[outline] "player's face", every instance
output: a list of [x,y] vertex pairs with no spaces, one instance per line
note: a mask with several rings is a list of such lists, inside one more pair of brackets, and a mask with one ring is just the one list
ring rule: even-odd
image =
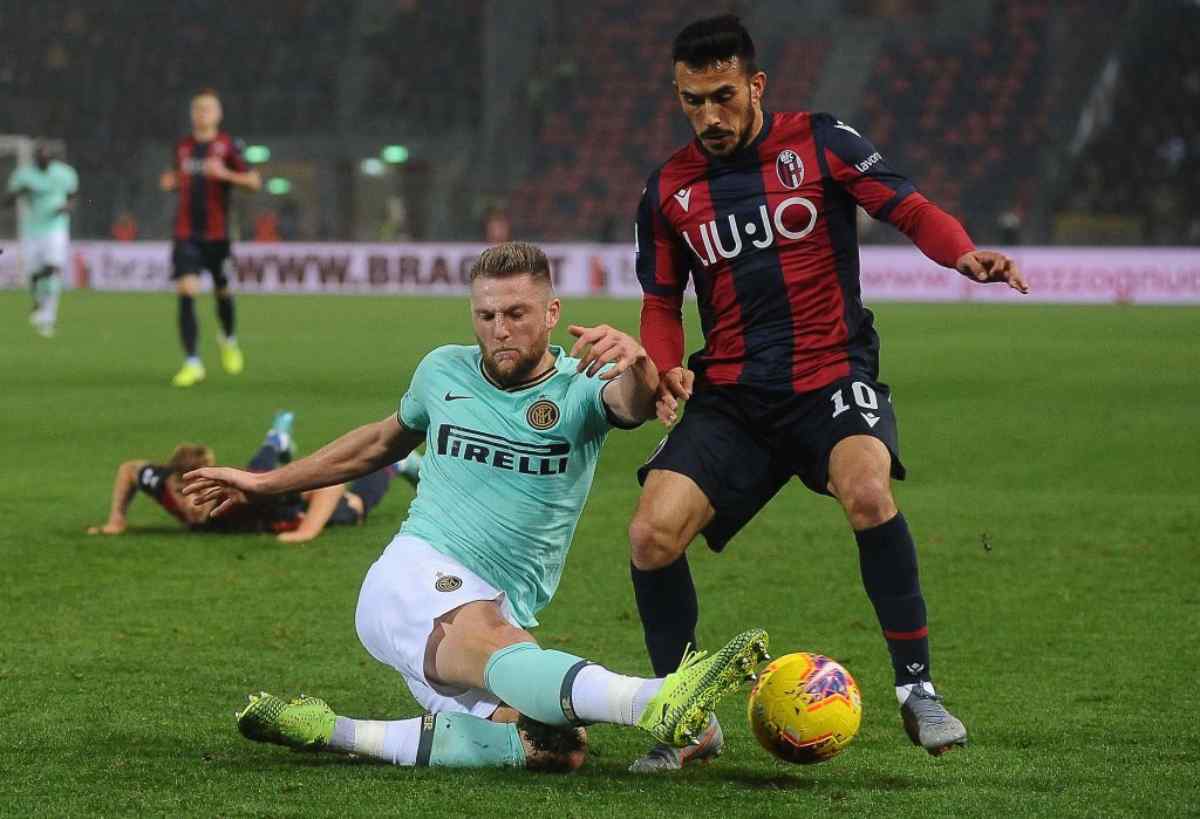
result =
[[495,382],[506,386],[520,383],[535,375],[548,351],[550,331],[557,325],[561,305],[549,288],[526,274],[495,278],[477,278],[471,287],[471,306],[475,332],[487,373]]
[[675,89],[683,110],[697,136],[708,153],[717,156],[728,156],[747,144],[756,134],[762,122],[761,101],[766,81],[765,73],[748,74],[737,57],[730,60],[718,62],[701,69],[693,68],[682,62],[675,63]]
[[204,132],[216,130],[220,123],[222,116],[221,104],[216,97],[206,94],[202,94],[193,98],[191,105],[191,119],[194,130]]

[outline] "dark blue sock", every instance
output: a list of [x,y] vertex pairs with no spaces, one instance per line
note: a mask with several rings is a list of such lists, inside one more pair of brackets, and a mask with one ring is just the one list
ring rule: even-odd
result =
[[859,548],[861,574],[865,589],[874,607],[891,655],[896,686],[930,680],[930,663],[925,602],[920,589],[915,545],[903,515],[898,513],[894,518],[878,526],[855,533]]
[[677,561],[661,569],[642,571],[631,564],[631,573],[639,614],[643,625],[645,640],[655,675],[661,678],[676,670],[688,644],[696,647],[695,631],[698,620],[698,602],[686,555],[682,555]]
[[196,356],[198,330],[193,297],[189,295],[180,295],[178,302],[178,320],[181,342],[186,355],[191,358]]

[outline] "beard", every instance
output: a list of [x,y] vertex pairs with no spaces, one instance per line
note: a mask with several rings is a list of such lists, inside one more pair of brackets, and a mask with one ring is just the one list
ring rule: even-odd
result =
[[[491,353],[487,352],[481,340],[479,343],[483,366],[488,376],[499,385],[506,387],[514,386],[530,379],[544,356],[548,347],[548,339],[543,339],[526,351],[511,347],[499,347]],[[502,362],[497,362],[493,354],[502,350],[517,353],[516,358],[507,358]]]

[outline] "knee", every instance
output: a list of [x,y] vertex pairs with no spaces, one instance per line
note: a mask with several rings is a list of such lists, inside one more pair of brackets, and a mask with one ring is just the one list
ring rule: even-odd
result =
[[896,515],[897,509],[891,493],[889,481],[885,478],[871,477],[856,481],[839,493],[838,497],[854,530],[863,530],[883,524]]
[[644,571],[662,568],[676,561],[683,553],[687,545],[678,531],[662,520],[640,513],[634,516],[629,528],[632,561],[636,568]]

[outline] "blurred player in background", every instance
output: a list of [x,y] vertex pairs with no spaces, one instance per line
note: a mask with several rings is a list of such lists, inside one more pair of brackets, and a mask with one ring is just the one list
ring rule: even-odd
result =
[[[191,530],[198,532],[273,532],[284,543],[302,543],[316,538],[327,525],[360,525],[386,495],[393,477],[403,477],[413,485],[417,483],[421,458],[415,451],[400,462],[383,467],[349,484],[338,484],[294,495],[241,506],[237,513],[219,518],[210,518],[211,505],[196,505],[182,494],[182,476],[188,471],[216,464],[212,449],[202,444],[180,443],[165,463],[155,463],[146,459],[129,460],[119,465],[114,482],[109,517],[105,524],[88,528],[89,533],[115,535],[125,532],[127,510],[139,490],[151,497],[166,511]],[[289,411],[277,414],[263,444],[249,462],[247,468],[255,472],[267,471],[293,460],[291,429],[294,417]]]
[[[659,417],[672,424],[680,402],[689,401],[682,420],[638,473],[644,489],[630,529],[633,586],[653,667],[668,669],[694,640],[699,606],[684,550],[699,533],[719,552],[793,476],[840,503],[857,540],[862,580],[889,647],[904,727],[913,741],[935,755],[966,741],[966,728],[944,708],[931,683],[925,602],[919,585],[915,542],[891,495],[890,478],[904,479],[890,389],[878,379],[879,340],[860,295],[856,207],[902,230],[930,259],[978,282],[1000,282],[1027,293],[1017,266],[1001,253],[978,250],[959,222],[924,197],[858,131],[826,113],[765,111],[766,74],[756,68],[754,42],[735,16],[727,15],[690,24],[677,36],[672,57],[677,97],[696,137],[649,177],[636,220],[637,270],[643,293],[641,340],[661,373]],[[681,751],[661,746],[635,763],[635,770],[668,770],[719,751],[722,736],[714,719],[700,745]],[[690,276],[695,285],[705,345],[684,367],[683,292]]]
[[423,357],[395,414],[353,430],[308,457],[262,475],[224,468],[204,468],[185,476],[185,492],[221,512],[249,497],[314,489],[365,475],[427,443],[418,494],[400,531],[368,572],[362,584],[355,619],[360,641],[374,657],[398,670],[427,716],[387,721],[341,718],[322,700],[305,696],[289,701],[269,694],[255,695],[238,717],[239,730],[250,739],[298,748],[356,753],[404,766],[576,768],[586,754],[578,725],[599,722],[641,727],[662,742],[686,744],[720,697],[734,690],[765,652],[766,636],[760,629],[746,632],[709,658],[692,654],[661,679],[629,678],[566,652],[542,649],[529,631],[554,595],[605,439],[612,427],[631,428],[654,416],[657,373],[637,340],[609,326],[569,328],[578,339],[571,355],[548,342],[562,309],[554,293],[549,262],[542,250],[524,243],[505,243],[483,252],[471,271],[471,314],[478,346],[443,345]]
[[189,387],[203,380],[207,374],[197,351],[198,330],[194,301],[200,285],[199,274],[206,269],[212,277],[221,332],[218,338],[223,368],[230,374],[239,374],[244,369],[244,358],[236,340],[234,304],[229,281],[229,268],[232,263],[229,236],[230,196],[233,186],[256,192],[261,188],[261,176],[246,164],[239,143],[219,129],[223,110],[217,94],[213,89],[203,89],[191,99],[192,133],[176,144],[173,169],[164,172],[159,180],[161,189],[178,193],[172,260],[172,277],[177,287],[179,333],[186,358],[182,367],[172,380],[174,386]]
[[51,158],[47,144],[37,143],[34,152],[34,163],[16,168],[8,180],[5,204],[10,205],[22,198],[25,204],[19,226],[23,267],[29,278],[33,302],[30,322],[43,337],[52,337],[55,331],[59,299],[63,284],[62,275],[68,264],[70,213],[75,205],[79,180],[74,169],[63,161]]

